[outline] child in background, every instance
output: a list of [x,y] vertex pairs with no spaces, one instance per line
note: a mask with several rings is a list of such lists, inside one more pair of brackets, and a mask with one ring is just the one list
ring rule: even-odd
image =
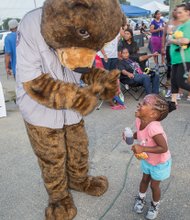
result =
[[143,172],[143,176],[140,184],[139,193],[135,201],[134,210],[137,213],[142,213],[144,208],[146,192],[150,182],[150,186],[152,191],[152,200],[151,205],[146,216],[146,218],[151,220],[156,218],[158,214],[158,210],[160,202],[161,193],[160,188],[160,182],[166,179],[170,176],[171,168],[171,155],[167,143],[167,138],[165,133],[161,125],[160,121],[167,117],[168,113],[176,109],[175,102],[167,102],[162,96],[155,94],[148,94],[138,106],[136,113],[135,111],[136,121],[136,126],[137,130],[134,134],[134,138],[138,140],[140,144],[133,145],[132,150],[135,154],[139,154],[144,152],[148,155],[148,159],[141,160],[141,168]]

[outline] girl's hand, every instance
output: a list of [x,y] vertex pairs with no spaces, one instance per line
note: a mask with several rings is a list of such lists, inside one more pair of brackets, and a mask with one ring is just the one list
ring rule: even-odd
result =
[[131,149],[135,154],[139,154],[143,152],[143,146],[136,144],[134,145],[133,145]]

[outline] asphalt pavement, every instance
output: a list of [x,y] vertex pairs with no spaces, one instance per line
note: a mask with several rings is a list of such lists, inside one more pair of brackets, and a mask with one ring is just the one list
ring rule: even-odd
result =
[[[78,213],[75,219],[79,220],[144,220],[147,208],[151,200],[150,188],[148,191],[145,213],[138,215],[133,212],[134,199],[138,191],[139,185],[141,178],[140,163],[133,155],[129,146],[123,142],[121,136],[122,132],[126,126],[130,127],[134,130],[134,113],[138,102],[127,94],[125,97],[126,110],[112,110],[107,102],[104,102],[100,110],[96,110],[85,118],[86,126],[90,142],[89,148],[90,154],[90,174],[95,175],[106,175],[109,180],[109,190],[102,196],[97,198],[73,191],[72,192]],[[5,72],[3,54],[0,57],[0,79],[3,85],[6,98],[7,117],[0,119],[0,220],[40,220],[44,219],[44,209],[47,204],[48,197],[45,190],[38,165],[28,139],[22,118],[17,107],[12,99],[14,94],[15,84],[14,79],[11,78],[7,79]],[[189,170],[190,164],[190,119],[189,115],[190,109],[190,104],[184,99],[179,102],[179,108],[168,116],[162,123],[168,137],[168,141],[173,161],[171,178],[161,184],[162,195],[159,215],[157,220],[189,220],[190,212],[190,174]]]

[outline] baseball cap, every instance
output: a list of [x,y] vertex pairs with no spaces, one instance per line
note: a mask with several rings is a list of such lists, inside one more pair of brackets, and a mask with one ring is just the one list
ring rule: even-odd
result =
[[13,29],[17,27],[18,25],[18,21],[15,19],[11,19],[8,23],[9,29]]

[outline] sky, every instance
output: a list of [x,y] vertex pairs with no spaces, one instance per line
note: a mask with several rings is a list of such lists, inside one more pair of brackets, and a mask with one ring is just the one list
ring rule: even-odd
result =
[[[36,7],[41,7],[43,4],[44,0],[0,0],[0,24],[2,20],[8,18],[21,18],[29,11],[34,9],[35,8],[35,4],[36,2]],[[153,0],[127,0],[131,2],[131,5],[134,5],[139,6],[151,1]],[[157,0],[157,1],[162,3],[164,1],[162,0]]]
[[43,5],[44,0],[0,0],[0,20],[8,18],[8,17],[13,18],[21,18],[29,11],[34,9],[35,8],[35,4],[36,2],[36,7],[39,7]]

